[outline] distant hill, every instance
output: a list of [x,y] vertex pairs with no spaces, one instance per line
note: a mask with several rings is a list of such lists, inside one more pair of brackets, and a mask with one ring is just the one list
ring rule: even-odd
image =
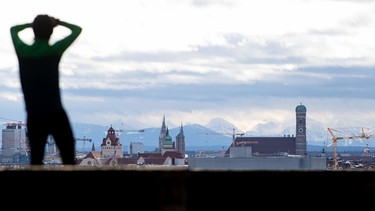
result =
[[[226,150],[231,145],[233,132],[238,135],[239,134],[249,137],[281,137],[287,135],[295,135],[295,125],[285,126],[279,125],[271,121],[258,124],[248,131],[241,131],[234,125],[222,118],[214,118],[207,125],[191,124],[183,125],[183,130],[185,137],[185,149],[193,151],[202,150],[213,151]],[[76,138],[83,140],[83,139],[92,140],[91,142],[87,141],[77,141],[77,151],[91,151],[93,145],[98,152],[104,138],[105,138],[110,125],[106,126],[96,124],[78,123],[72,123],[74,134]],[[154,151],[158,146],[158,140],[160,133],[161,125],[150,128],[143,128],[144,132],[139,133],[134,130],[123,130],[131,127],[130,125],[125,126],[116,122],[115,125],[121,125],[121,129],[116,126],[112,126],[116,130],[122,144],[124,152],[127,152],[130,141],[140,141],[144,143],[145,151]],[[321,151],[324,147],[327,152],[332,151],[332,147],[330,147],[333,138],[327,133],[327,127],[318,121],[307,117],[307,151]],[[375,138],[365,140],[340,140],[337,144],[339,152],[352,151],[361,151],[367,147],[372,151],[375,147]],[[180,131],[180,127],[169,128],[169,133],[175,142],[175,138]]]
[[[219,151],[224,149],[225,150],[229,147],[232,141],[233,127],[235,131],[241,132],[233,125],[219,118],[213,120],[206,126],[195,124],[183,125],[183,130],[185,137],[185,149],[193,151],[200,150]],[[73,123],[73,129],[76,138],[81,138],[92,139],[92,142],[77,142],[77,151],[90,151],[94,143],[95,150],[100,150],[100,146],[107,133],[110,126],[104,126],[92,124],[78,123]],[[118,136],[123,146],[124,153],[128,151],[128,144],[132,141],[140,141],[144,143],[145,151],[154,151],[158,146],[158,139],[160,134],[161,124],[160,127],[148,128],[144,128],[144,132],[139,133],[132,130],[123,130],[113,127],[114,129],[119,131]],[[326,129],[320,123],[309,119],[308,137],[307,140],[307,151],[320,151],[324,148],[328,152],[333,149],[327,145],[327,136],[326,132],[322,132]],[[265,131],[270,131],[258,126],[259,131],[244,132],[244,136],[275,136],[277,137],[292,133],[294,127],[286,128],[280,132],[275,134],[266,134]],[[362,151],[367,144],[358,142],[359,143],[338,143],[338,150],[341,151],[353,150]],[[180,127],[169,128],[169,133],[174,140],[177,135],[180,131]],[[263,126],[268,127],[274,124],[263,124]],[[369,143],[370,150],[372,151],[371,147],[374,147],[375,145]]]

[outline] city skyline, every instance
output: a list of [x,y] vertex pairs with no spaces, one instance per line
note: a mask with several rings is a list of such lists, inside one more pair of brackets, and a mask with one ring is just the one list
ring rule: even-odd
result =
[[[68,0],[61,4],[52,5],[46,0],[31,2],[24,0],[15,0],[2,7],[4,19],[0,24],[0,54],[1,58],[0,73],[3,79],[0,83],[0,117],[15,120],[26,121],[19,82],[17,61],[11,42],[9,30],[12,25],[31,21],[38,13],[47,13],[58,18],[76,23],[84,28],[82,34],[64,56],[60,72],[63,101],[72,122],[88,123],[105,125],[122,124],[129,129],[146,128],[159,125],[163,115],[167,115],[170,128],[193,123],[205,125],[215,118],[222,118],[244,131],[252,130],[256,125],[272,123],[281,128],[295,124],[294,108],[301,103],[307,107],[307,116],[322,123],[327,127],[373,126],[375,117],[374,107],[375,101],[371,93],[375,91],[373,83],[375,67],[375,44],[372,40],[375,34],[375,1],[294,1],[284,0],[248,1],[244,0],[212,1],[115,1],[91,1],[89,10],[86,3]],[[62,29],[56,28],[56,38],[65,34]],[[26,31],[24,36],[32,31]]]

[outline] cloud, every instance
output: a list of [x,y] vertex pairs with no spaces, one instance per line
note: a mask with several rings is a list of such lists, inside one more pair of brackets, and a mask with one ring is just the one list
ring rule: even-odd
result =
[[[373,124],[373,107],[375,48],[375,14],[372,10],[375,1],[279,1],[275,0],[257,1],[236,0],[220,1],[122,1],[118,0],[100,1],[80,2],[66,1],[62,4],[51,4],[46,1],[31,2],[24,0],[15,0],[5,6],[4,14],[7,18],[0,22],[0,30],[7,34],[12,25],[31,21],[39,13],[47,13],[82,26],[84,31],[71,47],[65,52],[60,65],[60,77],[64,103],[73,121],[107,125],[115,121],[122,121],[131,127],[138,128],[159,126],[163,115],[167,114],[170,124],[178,126],[182,123],[206,123],[215,118],[223,118],[245,132],[258,123],[274,122],[281,125],[294,125],[294,108],[301,102],[307,106],[309,117],[330,125],[339,120],[354,124]],[[0,36],[0,55],[3,61],[0,65],[3,110],[8,111],[13,107],[19,110],[0,115],[11,114],[10,119],[24,118],[21,90],[18,81],[18,65],[10,37]],[[68,33],[62,28],[55,28],[54,41]],[[32,43],[32,31],[22,34],[27,41]]]

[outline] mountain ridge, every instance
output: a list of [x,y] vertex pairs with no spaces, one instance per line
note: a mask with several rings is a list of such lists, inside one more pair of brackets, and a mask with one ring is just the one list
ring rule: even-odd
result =
[[[193,124],[181,125],[185,136],[185,149],[205,149],[218,150],[227,149],[230,145],[232,141],[233,132],[237,134],[241,133],[245,136],[258,137],[278,137],[295,134],[295,126],[279,127],[283,129],[279,131],[271,130],[270,127],[274,129],[276,124],[273,122],[264,123],[256,125],[252,130],[242,132],[234,125],[222,118],[214,118],[206,125]],[[91,150],[93,144],[96,150],[98,150],[110,127],[114,127],[123,146],[123,150],[127,151],[128,144],[132,141],[139,141],[143,142],[146,150],[151,151],[158,147],[158,139],[160,134],[161,124],[160,127],[144,128],[144,132],[135,132],[138,130],[125,130],[111,126],[107,126],[83,123],[73,123],[72,125],[74,132],[76,138],[84,138],[91,139],[92,143],[77,143],[77,150]],[[321,149],[325,148],[330,149],[331,138],[328,134],[324,125],[319,122],[312,119],[307,119],[307,142],[308,146],[316,146]],[[338,142],[336,146],[341,147],[345,146],[350,147],[375,147],[374,143],[370,141],[353,141],[351,142],[345,141],[343,142]],[[173,128],[169,128],[169,133],[174,141],[176,136],[180,131],[181,126]]]

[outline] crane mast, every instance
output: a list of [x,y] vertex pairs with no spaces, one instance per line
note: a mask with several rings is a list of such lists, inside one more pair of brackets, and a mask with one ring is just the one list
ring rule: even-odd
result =
[[83,142],[82,149],[82,153],[84,153],[85,147],[85,142],[87,141],[91,142],[92,140],[93,139],[89,139],[84,136],[83,138],[75,138],[75,141],[82,141]]
[[235,147],[233,146],[235,146],[235,142],[236,136],[237,135],[243,136],[245,134],[243,133],[236,133],[235,128],[233,128],[232,138],[232,142],[231,146]]
[[327,128],[327,129],[330,134],[332,138],[333,156],[333,168],[334,170],[338,169],[337,150],[337,142],[338,140],[355,139],[368,139],[374,136],[365,134],[364,129],[362,126],[361,131],[361,135],[357,135],[353,136],[352,135],[348,136],[344,136],[340,137],[335,135],[333,131],[337,132],[341,132],[339,130],[331,128]]

